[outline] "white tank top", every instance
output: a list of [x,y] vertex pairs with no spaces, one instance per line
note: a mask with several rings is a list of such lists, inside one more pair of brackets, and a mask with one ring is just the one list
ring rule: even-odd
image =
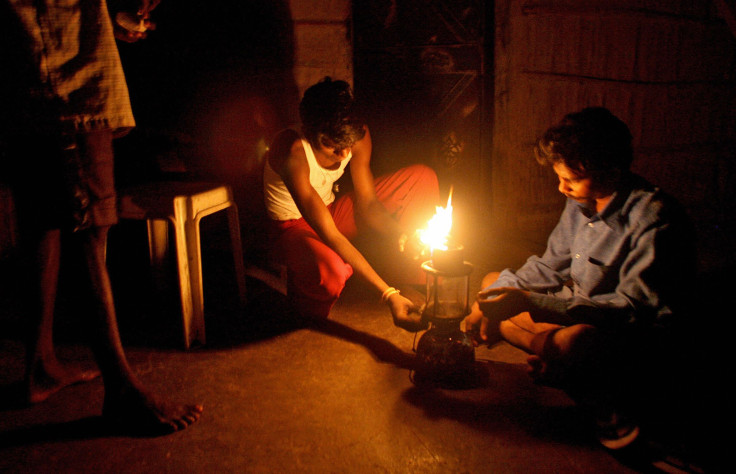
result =
[[[285,184],[281,178],[272,168],[267,159],[264,168],[264,198],[267,211],[270,218],[281,221],[301,218],[302,216]],[[317,161],[311,146],[306,139],[301,139],[310,170],[310,183],[317,192],[325,205],[331,204],[335,199],[333,185],[344,173],[345,168],[352,157],[351,153],[346,160],[340,161],[340,167],[334,170],[324,169]]]

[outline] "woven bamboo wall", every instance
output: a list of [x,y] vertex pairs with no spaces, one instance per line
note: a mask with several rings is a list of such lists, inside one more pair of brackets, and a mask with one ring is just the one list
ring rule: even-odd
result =
[[536,138],[565,114],[589,106],[604,106],[628,123],[633,133],[636,157],[633,169],[678,198],[687,207],[698,228],[704,252],[700,259],[705,267],[735,260],[727,233],[734,225],[736,106],[736,40],[709,0],[634,1],[580,0],[554,1],[500,0],[496,2],[495,95],[491,197],[493,226],[505,235],[519,235],[532,250],[543,249],[545,239],[558,217],[565,199],[557,192],[553,172],[534,163],[532,148]]

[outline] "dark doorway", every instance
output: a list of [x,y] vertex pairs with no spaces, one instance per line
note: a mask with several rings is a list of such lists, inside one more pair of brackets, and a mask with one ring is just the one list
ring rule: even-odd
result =
[[468,246],[474,234],[478,234],[475,224],[482,214],[482,202],[489,179],[489,142],[491,134],[492,82],[491,68],[493,11],[493,2],[480,0],[357,0],[353,2],[355,85],[356,94],[367,106],[366,112],[374,140],[374,160],[376,173],[411,163],[419,162],[432,166],[438,173],[443,201],[453,187],[454,235]]

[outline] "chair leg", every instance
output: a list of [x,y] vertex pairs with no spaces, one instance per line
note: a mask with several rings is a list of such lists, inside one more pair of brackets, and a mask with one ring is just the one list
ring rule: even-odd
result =
[[205,345],[204,300],[202,274],[202,270],[200,232],[199,225],[200,221],[200,217],[192,217],[188,215],[185,223],[186,231],[186,242],[188,259],[189,277],[191,288],[191,295],[192,313],[190,339]]
[[247,301],[247,295],[244,260],[240,230],[240,226],[237,206],[234,204],[227,209],[228,217],[228,224],[231,238],[231,242],[236,280],[237,284],[240,307],[245,308]]
[[194,341],[200,341],[204,343],[204,337],[203,328],[200,335],[197,329],[200,325],[196,324],[195,308],[193,304],[191,275],[190,268],[190,257],[188,253],[186,215],[186,203],[176,202],[174,206],[175,209],[173,222],[175,230],[175,235],[177,262],[182,312],[182,318],[184,342],[185,349],[189,349]]
[[151,267],[153,283],[157,292],[165,293],[170,289],[169,279],[166,274],[166,264],[169,252],[168,243],[168,221],[163,219],[148,219],[147,222],[149,250],[149,258]]

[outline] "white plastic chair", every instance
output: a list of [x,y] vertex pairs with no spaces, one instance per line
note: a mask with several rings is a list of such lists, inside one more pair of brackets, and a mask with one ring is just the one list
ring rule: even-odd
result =
[[167,181],[146,183],[119,191],[119,215],[121,219],[147,220],[150,259],[157,279],[163,276],[162,265],[168,250],[168,222],[172,224],[174,231],[182,313],[184,347],[189,350],[195,343],[206,344],[205,329],[200,230],[199,223],[202,218],[226,209],[240,304],[244,307],[246,298],[245,273],[237,207],[230,187],[222,184],[212,183]]

